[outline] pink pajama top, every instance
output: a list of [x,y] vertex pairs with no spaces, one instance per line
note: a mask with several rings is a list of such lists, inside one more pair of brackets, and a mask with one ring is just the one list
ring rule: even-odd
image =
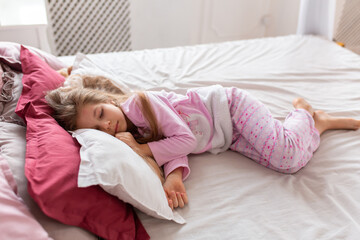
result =
[[[189,90],[185,95],[162,91],[158,92],[147,91],[146,95],[151,104],[163,137],[161,140],[147,143],[151,150],[156,161],[159,166],[164,166],[164,172],[166,176],[178,167],[183,167],[183,181],[187,178],[190,173],[188,161],[188,155],[191,153],[201,153],[207,151],[215,153],[227,150],[231,144],[232,136],[232,125],[225,92],[225,89],[218,85],[209,87]],[[149,125],[143,115],[136,99],[138,95],[134,95],[121,105],[123,112],[137,128],[141,135],[146,135],[149,129]]]

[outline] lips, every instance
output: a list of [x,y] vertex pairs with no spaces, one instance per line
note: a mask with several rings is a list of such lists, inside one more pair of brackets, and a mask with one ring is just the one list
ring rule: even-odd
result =
[[118,128],[118,124],[119,122],[117,120],[115,127],[115,135],[117,132]]

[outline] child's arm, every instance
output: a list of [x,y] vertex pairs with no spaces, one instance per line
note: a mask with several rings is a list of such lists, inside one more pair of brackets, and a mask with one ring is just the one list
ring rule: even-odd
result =
[[[183,158],[175,160],[169,162],[164,165],[164,169],[166,177],[165,182],[163,181],[163,177],[158,169],[158,166],[151,166],[155,171],[163,184],[163,187],[167,197],[169,206],[173,209],[178,207],[182,208],[186,204],[188,203],[188,199],[183,181],[183,178],[189,175],[189,169],[188,164],[187,157],[183,157]],[[151,150],[147,144],[141,144],[137,143],[132,134],[128,132],[123,132],[115,135],[115,137],[124,142],[147,161],[146,157],[153,157]],[[155,160],[153,163],[156,165]]]
[[142,155],[153,158],[153,155],[151,150],[148,145],[149,144],[140,144],[134,139],[133,135],[129,132],[122,132],[118,133],[114,136],[125,143],[135,151],[142,154]]
[[169,205],[172,209],[179,207],[181,208],[185,206],[184,205],[188,203],[188,199],[184,185],[182,179],[183,168],[179,167],[173,171],[167,176],[164,185],[163,183],[163,187],[167,197]]
[[130,147],[140,156],[145,160],[158,176],[162,184],[164,183],[164,179],[163,174],[161,169],[153,158],[150,148],[145,144],[141,144],[137,143],[133,136],[130,132],[120,132],[122,133],[118,133],[114,136],[126,144]]
[[[149,142],[145,145],[136,146],[139,148],[148,156],[153,156],[159,166],[162,166],[168,162],[184,158],[195,149],[197,142],[196,138],[187,124],[180,116],[165,97],[156,95],[156,94],[148,92],[147,95],[157,119],[161,133],[163,138],[157,141]],[[147,120],[144,117],[140,105],[137,100],[133,101],[128,101],[121,106],[124,112],[138,128],[148,128]]]
[[[183,183],[183,175],[184,167],[178,167],[177,166],[181,165],[181,162],[175,164],[175,166],[171,166],[171,163],[165,164],[165,173],[168,167],[171,172],[167,174],[165,182],[162,181],[163,179],[162,175],[158,173],[160,171],[155,171],[163,184],[164,191],[168,200],[169,207],[173,209],[178,207],[182,208],[186,204],[188,203],[188,200],[184,184]],[[115,135],[117,138],[125,143],[141,156],[142,154],[144,159],[147,157],[152,157],[152,153],[150,149],[147,144],[141,144],[137,143],[132,134],[128,132],[123,132]],[[157,170],[157,167],[152,166],[153,169]],[[187,164],[185,164],[185,168],[189,171],[186,167]],[[170,170],[176,167],[174,170]]]

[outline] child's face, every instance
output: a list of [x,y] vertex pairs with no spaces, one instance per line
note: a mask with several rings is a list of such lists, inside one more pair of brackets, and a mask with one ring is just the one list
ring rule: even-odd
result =
[[111,103],[101,103],[97,104],[88,104],[84,105],[80,108],[78,112],[77,123],[77,129],[86,128],[97,129],[105,132],[114,136],[116,133],[123,132],[127,131],[127,125],[126,118],[122,110],[118,107]]

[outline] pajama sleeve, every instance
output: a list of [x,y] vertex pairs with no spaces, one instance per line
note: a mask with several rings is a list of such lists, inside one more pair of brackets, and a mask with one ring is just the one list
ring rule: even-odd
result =
[[159,125],[160,125],[160,130],[164,138],[158,141],[148,143],[151,150],[157,163],[161,166],[168,162],[173,160],[180,159],[189,154],[195,149],[196,145],[196,139],[188,126],[184,121],[178,114],[174,108],[167,102],[165,97],[152,95],[148,94],[148,97],[151,103]]
[[164,173],[166,178],[173,170],[174,170],[180,167],[183,167],[183,171],[182,176],[183,181],[188,177],[190,173],[190,169],[188,163],[188,158],[189,157],[185,156],[184,157],[173,160],[168,162],[164,164]]
[[[148,143],[148,145],[151,150],[155,160],[160,167],[164,165],[165,177],[172,171],[179,167],[184,167],[183,174],[183,179],[189,174],[190,170],[188,164],[188,160],[187,155],[191,153],[196,147],[196,139],[188,126],[165,97],[160,95],[156,95],[148,92],[147,96],[150,102],[160,127],[160,130],[164,138],[160,140]],[[137,127],[142,124],[140,123],[146,121],[142,115],[139,107],[135,102],[137,101],[133,101],[128,106],[128,108],[124,107],[125,112]]]

